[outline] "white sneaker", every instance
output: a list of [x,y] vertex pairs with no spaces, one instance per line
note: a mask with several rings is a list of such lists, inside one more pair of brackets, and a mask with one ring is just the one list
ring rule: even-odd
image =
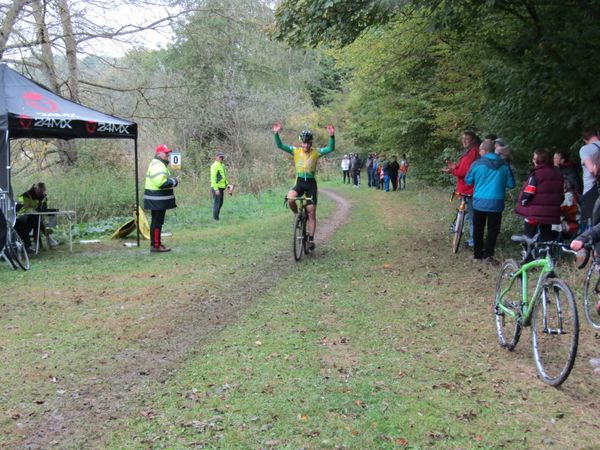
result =
[[595,368],[598,369],[600,369],[600,358],[591,358],[589,361],[590,365]]
[[47,244],[49,248],[51,247],[55,247],[59,245],[59,242],[55,240],[52,236],[48,236],[47,239]]

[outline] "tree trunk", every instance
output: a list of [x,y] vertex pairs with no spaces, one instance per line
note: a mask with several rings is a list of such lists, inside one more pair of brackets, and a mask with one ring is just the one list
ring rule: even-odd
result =
[[48,30],[45,19],[45,3],[43,6],[40,0],[34,0],[32,3],[32,11],[36,24],[36,34],[41,46],[41,63],[42,69],[46,76],[51,90],[60,95],[60,85],[56,71],[53,54],[52,45],[50,41]]
[[0,59],[2,58],[6,45],[13,29],[14,24],[17,18],[23,7],[31,2],[31,0],[14,0],[11,6],[8,10],[5,17],[0,25]]
[[80,101],[79,90],[79,75],[77,59],[77,43],[74,35],[71,15],[69,6],[66,0],[57,0],[57,3],[63,31],[63,40],[65,44],[66,57],[68,70],[67,86],[69,90],[69,95],[72,100],[78,102]]

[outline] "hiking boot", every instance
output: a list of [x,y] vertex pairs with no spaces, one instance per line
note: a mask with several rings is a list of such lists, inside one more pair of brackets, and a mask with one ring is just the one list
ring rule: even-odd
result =
[[164,246],[165,245],[161,245],[158,247],[152,247],[150,250],[150,252],[156,252],[160,253],[165,252],[170,252],[171,250],[171,249]]

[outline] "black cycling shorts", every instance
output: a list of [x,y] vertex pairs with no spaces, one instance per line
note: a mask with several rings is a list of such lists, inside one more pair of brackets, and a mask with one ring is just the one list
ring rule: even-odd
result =
[[300,197],[305,194],[309,197],[312,197],[312,204],[317,205],[317,184],[316,179],[310,178],[309,179],[297,178],[296,185],[291,189],[297,193],[298,197]]

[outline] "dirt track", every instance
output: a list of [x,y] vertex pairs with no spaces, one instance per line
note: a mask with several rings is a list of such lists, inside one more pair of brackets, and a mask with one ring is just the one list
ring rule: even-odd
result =
[[[109,363],[113,365],[112,376],[108,378],[90,377],[73,381],[67,392],[75,393],[50,405],[43,415],[23,422],[22,434],[25,438],[18,444],[19,448],[37,449],[46,448],[84,447],[88,448],[102,446],[102,439],[111,429],[111,421],[139,412],[138,397],[151,385],[157,382],[167,382],[172,373],[185,364],[188,358],[201,349],[202,345],[211,339],[222,329],[235,321],[252,301],[266,292],[282,278],[296,267],[288,251],[275,254],[270,263],[261,272],[261,276],[239,281],[228,293],[227,297],[216,301],[209,295],[195,299],[168,313],[169,320],[177,322],[177,326],[157,331],[143,340],[138,349],[115,354]],[[317,245],[322,245],[349,219],[350,203],[334,192],[322,189],[321,193],[332,199],[336,204],[336,209],[328,218],[319,222],[316,240]]]

